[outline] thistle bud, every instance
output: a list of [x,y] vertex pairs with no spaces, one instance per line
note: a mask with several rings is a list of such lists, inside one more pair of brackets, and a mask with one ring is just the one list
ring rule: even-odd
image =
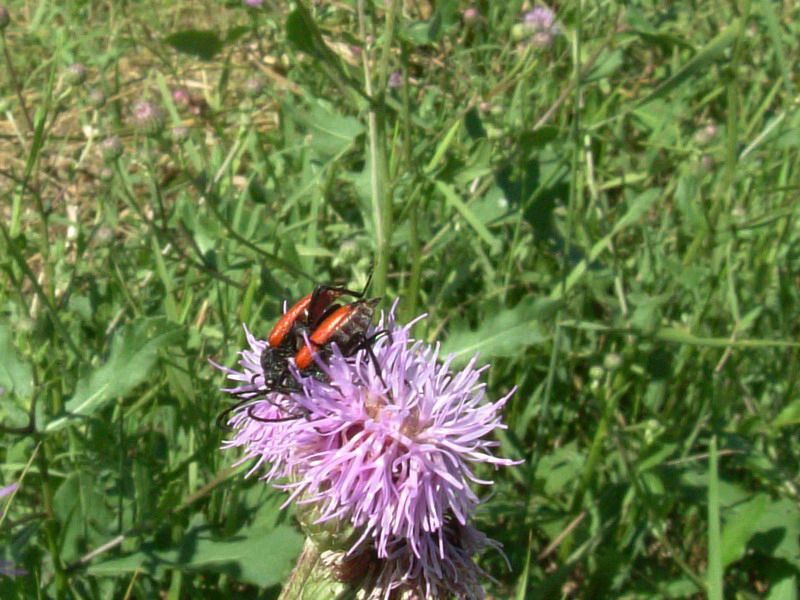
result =
[[112,162],[118,159],[121,155],[123,151],[123,146],[120,139],[116,136],[111,136],[102,141],[100,145],[103,157],[107,161]]
[[4,5],[0,5],[0,31],[4,30],[10,22],[10,15],[8,9]]
[[244,92],[247,97],[252,98],[256,98],[262,94],[264,87],[264,82],[262,78],[256,76],[250,78],[245,81],[244,86]]
[[78,86],[84,83],[87,77],[87,71],[84,65],[80,63],[73,63],[66,69],[65,78],[68,83],[73,86]]
[[133,121],[135,126],[149,135],[154,135],[160,132],[164,126],[164,116],[160,109],[152,103],[147,101],[138,101],[133,108]]

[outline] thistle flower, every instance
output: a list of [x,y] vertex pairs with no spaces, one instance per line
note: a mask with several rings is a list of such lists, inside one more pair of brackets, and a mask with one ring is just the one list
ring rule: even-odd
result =
[[[302,389],[301,393],[264,395],[260,356],[268,344],[246,333],[250,349],[241,352],[241,372],[221,367],[239,386],[226,390],[250,402],[236,410],[230,421],[237,433],[223,447],[245,447],[245,460],[256,459],[249,475],[265,468],[262,478],[288,477],[290,482],[277,486],[292,493],[288,500],[316,506],[319,524],[336,519],[348,522],[360,533],[350,549],[353,553],[368,540],[381,560],[392,557],[397,540],[402,540],[417,559],[423,560],[431,539],[441,548],[445,541],[447,523],[451,520],[464,527],[480,500],[470,487],[471,483],[487,485],[492,482],[478,478],[473,469],[478,462],[507,467],[515,461],[495,457],[488,451],[498,443],[485,439],[494,429],[503,428],[499,415],[510,394],[493,403],[484,401],[484,385],[478,381],[484,368],[476,368],[477,356],[459,372],[451,370],[452,356],[439,363],[439,346],[431,347],[411,338],[412,323],[401,327],[394,322],[393,310],[369,335],[384,328],[390,332],[370,345],[374,361],[363,348],[352,357],[344,357],[334,345],[328,364],[319,363],[322,378],[304,377],[294,371]],[[302,416],[288,421],[268,422],[290,415]]]
[[398,88],[402,86],[403,82],[403,78],[402,74],[399,70],[395,70],[391,72],[388,82],[388,88]]
[[171,94],[171,98],[173,102],[178,109],[182,109],[190,105],[191,100],[189,94],[186,89],[182,88],[175,88]]
[[526,13],[523,17],[523,23],[524,29],[530,37],[530,42],[534,45],[540,47],[549,47],[552,43],[554,36],[561,32],[560,26],[555,21],[555,13],[549,8],[540,4],[532,10]]
[[245,4],[251,7],[257,8],[262,6],[264,0],[244,0]]
[[465,24],[472,24],[478,21],[480,17],[480,13],[476,7],[472,6],[465,9],[462,13],[462,18]]

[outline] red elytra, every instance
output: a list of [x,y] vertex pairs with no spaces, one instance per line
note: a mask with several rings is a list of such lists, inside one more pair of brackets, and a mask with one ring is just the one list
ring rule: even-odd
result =
[[323,285],[317,286],[314,291],[297,302],[280,318],[268,336],[268,346],[261,354],[261,364],[264,377],[264,388],[268,391],[276,390],[286,378],[288,361],[298,350],[303,342],[302,331],[313,332],[322,321],[339,307],[333,303],[342,295],[350,295],[357,298],[363,298],[370,281],[371,275],[363,290],[358,292],[342,287]]
[[298,351],[295,357],[295,363],[298,369],[303,370],[309,368],[313,361],[313,354],[319,352],[320,348],[335,342],[345,356],[353,352],[367,340],[366,332],[371,324],[375,308],[382,298],[374,298],[367,300],[362,299],[347,305],[339,307],[327,316],[313,331],[306,344]]

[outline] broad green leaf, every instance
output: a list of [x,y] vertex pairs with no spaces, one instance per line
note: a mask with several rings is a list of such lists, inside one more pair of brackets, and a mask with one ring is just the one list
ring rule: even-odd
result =
[[56,418],[45,426],[45,432],[52,432],[66,425],[72,419],[89,416],[101,408],[111,399],[125,394],[154,374],[153,368],[158,357],[158,350],[178,341],[182,334],[182,328],[164,318],[139,319],[124,327],[114,340],[109,358],[106,363],[78,381],[74,395],[65,405],[66,414]]
[[334,156],[347,150],[353,143],[355,139],[365,131],[363,124],[357,118],[338,115],[318,106],[311,111],[306,120],[312,136],[310,144],[321,156]]
[[751,539],[749,547],[757,551],[778,558],[784,559],[791,563],[796,568],[800,568],[800,509],[794,499],[782,498],[770,504],[763,512],[757,529]]
[[770,502],[770,497],[764,494],[759,494],[740,505],[735,506],[735,510],[728,511],[722,534],[722,560],[723,566],[727,566],[741,558],[747,549],[747,544],[753,535],[758,529],[761,518]]
[[462,364],[469,360],[476,352],[480,352],[480,362],[485,362],[493,357],[502,356],[515,356],[527,346],[543,343],[551,337],[540,329],[539,322],[556,309],[554,304],[543,299],[520,302],[515,308],[501,310],[483,320],[479,328],[475,330],[465,329],[453,330],[442,346],[443,355],[455,354],[454,364]]
[[222,50],[223,44],[221,40],[215,32],[210,30],[201,30],[191,29],[174,33],[168,36],[164,41],[178,51],[182,53],[197,57],[205,61],[210,61]]
[[772,421],[771,426],[777,428],[800,424],[800,400],[795,400],[781,410],[777,417]]
[[5,394],[13,392],[19,397],[28,398],[32,392],[32,371],[30,365],[25,362],[14,347],[9,328],[5,324],[0,324],[0,387],[5,388]]
[[255,527],[241,531],[230,541],[213,539],[207,527],[190,528],[177,546],[166,550],[158,550],[153,543],[145,543],[140,550],[128,556],[99,563],[90,567],[89,573],[96,576],[109,576],[128,575],[138,570],[156,577],[161,576],[165,569],[200,570],[209,570],[223,573],[237,580],[248,582],[261,587],[273,586],[282,582],[286,579],[303,544],[303,537],[291,527],[281,526],[273,529]]
[[448,204],[458,212],[469,224],[487,245],[495,252],[499,250],[500,246],[500,241],[494,236],[491,233],[472,211],[460,198],[452,186],[437,180],[435,185],[445,197]]

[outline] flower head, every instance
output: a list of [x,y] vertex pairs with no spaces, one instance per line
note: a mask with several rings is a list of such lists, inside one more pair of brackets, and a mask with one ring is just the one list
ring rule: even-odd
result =
[[[291,492],[290,500],[314,505],[319,513],[318,523],[334,519],[345,520],[361,532],[350,551],[355,551],[365,540],[371,540],[380,559],[391,557],[396,540],[403,540],[415,557],[422,558],[432,535],[441,548],[445,537],[445,526],[450,519],[464,527],[479,499],[469,484],[491,484],[474,473],[476,463],[508,466],[515,462],[493,456],[489,450],[498,444],[485,438],[497,428],[503,428],[499,412],[511,394],[493,403],[484,401],[484,385],[478,380],[484,368],[476,368],[477,356],[460,371],[451,370],[452,356],[439,363],[439,346],[431,347],[411,337],[411,325],[397,326],[392,313],[367,335],[383,329],[389,332],[348,358],[334,346],[327,364],[320,362],[321,376],[311,377],[292,372],[302,387],[298,393],[262,395],[263,373],[259,359],[267,344],[247,333],[251,349],[241,352],[243,372],[225,369],[229,377],[241,385],[228,391],[253,402],[236,410],[230,422],[237,432],[225,447],[244,447],[248,458],[257,459],[251,473],[268,464],[264,478],[289,477],[291,482],[278,486]],[[289,415],[299,418],[276,421]]]
[[391,88],[398,88],[402,86],[403,82],[403,77],[401,72],[395,69],[390,75],[388,82],[388,86]]
[[264,0],[244,0],[244,3],[249,6],[254,8],[261,7],[263,4]]

